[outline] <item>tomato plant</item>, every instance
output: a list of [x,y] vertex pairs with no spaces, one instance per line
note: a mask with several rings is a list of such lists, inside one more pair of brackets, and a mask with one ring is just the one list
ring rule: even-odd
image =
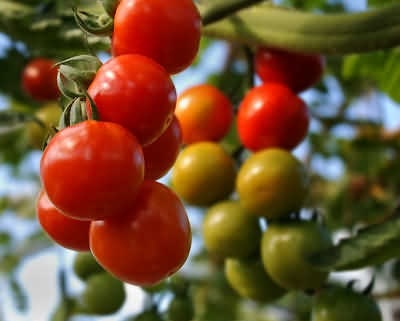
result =
[[143,145],[149,144],[159,137],[170,124],[173,118],[176,100],[176,93],[174,85],[168,73],[158,64],[149,58],[144,56],[130,54],[112,58],[107,62],[97,71],[96,75],[88,89],[88,93],[92,98],[96,105],[99,114],[100,120],[118,123],[128,129],[138,138],[139,142]]
[[172,0],[167,2],[162,0],[154,0],[150,2],[146,0],[122,0],[118,6],[114,18],[114,27],[112,39],[112,51],[114,55],[131,54],[140,54],[149,57],[162,65],[169,73],[174,74],[183,70],[191,64],[197,53],[199,46],[201,27],[201,18],[197,9],[192,0]]
[[238,113],[237,122],[238,135],[243,145],[254,152],[265,148],[282,148],[290,150],[297,146],[307,135],[310,119],[308,108],[304,101],[293,93],[284,85],[276,83],[267,83],[251,89],[247,93],[240,104]]
[[51,139],[42,156],[40,164],[40,173],[42,184],[49,198],[61,212],[72,217],[80,219],[100,219],[123,213],[143,181],[144,173],[144,160],[141,146],[132,134],[118,124],[88,120],[66,128],[60,131]]
[[183,200],[190,204],[204,206],[209,205],[217,201],[222,200],[230,196],[234,189],[234,185],[236,174],[236,166],[233,159],[221,146],[216,143],[208,142],[199,142],[188,146],[180,153],[172,169],[171,178],[171,183],[172,187]]
[[241,203],[244,208],[251,213],[271,219],[274,219],[286,216],[292,212],[300,210],[308,194],[309,186],[309,179],[306,171],[302,163],[294,156],[286,150],[272,148],[259,151],[249,156],[245,161],[239,170],[236,181],[236,189]]
[[46,58],[35,58],[30,60],[23,70],[21,82],[22,82],[22,88],[27,95],[33,99],[37,101],[42,101],[55,100],[60,97],[60,93],[57,84],[57,77],[58,69],[55,65],[56,61]]
[[164,176],[173,165],[179,153],[182,140],[181,128],[178,119],[174,116],[173,120],[166,130],[152,143],[143,147],[143,151],[145,163],[145,178],[155,180]]
[[150,180],[145,180],[136,196],[132,201],[124,216],[112,218],[102,221],[92,221],[90,231],[90,247],[97,261],[108,271],[123,281],[136,285],[148,286],[159,282],[176,272],[185,262],[188,256],[191,244],[191,227],[184,206],[174,192],[160,183]]
[[255,59],[255,66],[256,72],[264,83],[281,83],[289,87],[296,93],[306,90],[316,84],[321,78],[325,70],[325,57],[319,54],[308,54],[284,50],[273,48],[259,47],[256,52]]
[[[78,252],[75,256],[73,262],[73,269],[74,273],[80,280],[85,281],[91,276],[97,274],[104,272],[104,269],[100,266],[91,253],[92,252]],[[89,240],[89,233],[87,235],[87,240]],[[84,222],[86,223],[90,225],[90,222]]]
[[274,223],[270,223],[263,235],[261,245],[261,254],[263,263],[267,272],[274,281],[282,287],[291,290],[295,289],[300,290],[319,289],[323,285],[327,278],[329,273],[312,266],[309,262],[309,258],[312,254],[332,246],[332,241],[329,231],[324,227],[315,222],[309,221],[291,221],[293,222]]
[[206,84],[201,84],[189,88],[184,91],[178,96],[175,113],[182,127],[183,143],[189,144],[201,141],[219,141],[226,135],[231,125],[233,118],[233,106],[229,99],[224,93],[214,86]]
[[38,220],[41,226],[50,238],[63,247],[77,251],[89,251],[89,234],[90,222],[74,219],[66,216],[57,209],[51,202],[43,190],[39,194],[36,205],[36,211]]

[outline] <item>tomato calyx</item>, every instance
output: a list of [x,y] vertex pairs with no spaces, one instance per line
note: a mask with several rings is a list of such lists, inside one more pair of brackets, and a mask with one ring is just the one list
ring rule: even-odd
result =
[[77,8],[73,8],[73,12],[75,20],[80,29],[86,33],[97,36],[111,36],[113,31],[114,26],[114,22],[112,17],[107,13],[99,15],[91,13],[87,11],[78,10]]

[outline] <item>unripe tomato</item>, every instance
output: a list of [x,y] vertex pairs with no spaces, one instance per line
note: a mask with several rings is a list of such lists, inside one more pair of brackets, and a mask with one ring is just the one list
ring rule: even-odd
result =
[[195,313],[192,300],[188,297],[187,296],[185,297],[174,297],[168,306],[165,312],[165,320],[168,321],[192,321]]
[[180,124],[176,117],[174,116],[173,120],[167,129],[162,134],[162,135],[149,145],[143,147],[143,151],[145,163],[145,178],[156,180],[164,176],[173,165],[178,155],[182,141],[182,136]]
[[284,295],[287,291],[276,284],[266,272],[260,260],[242,260],[230,258],[225,260],[225,275],[230,286],[242,297],[264,303],[268,303],[278,299]]
[[126,298],[126,294],[123,282],[117,279],[108,273],[105,272],[97,274],[91,276],[87,279],[83,293],[81,295],[81,302],[85,312],[91,314],[106,315],[115,313],[121,308],[124,303]]
[[36,204],[36,211],[38,220],[41,226],[48,236],[55,242],[65,248],[77,251],[89,251],[89,234],[90,222],[86,221],[77,220],[64,215],[54,206],[48,198],[45,192],[42,190],[39,194]]
[[309,179],[306,171],[301,162],[288,151],[280,149],[265,149],[253,154],[244,162],[239,170],[236,181],[236,189],[241,203],[244,208],[251,213],[271,219],[279,218],[287,215],[292,212],[300,210],[308,193],[309,187]]
[[311,221],[292,221],[294,222],[276,223],[270,223],[262,238],[261,247],[261,254],[264,267],[273,280],[282,287],[291,290],[299,290],[316,289],[320,288],[328,277],[328,272],[322,271],[312,266],[308,261],[309,257],[313,254],[326,249],[332,246],[332,242],[329,231],[321,225]]
[[170,124],[173,118],[176,100],[176,93],[174,85],[169,75],[163,67],[147,57],[139,55],[125,55],[112,58],[100,67],[88,89],[88,93],[95,103],[99,113],[100,120],[104,121],[115,122],[130,130],[137,138],[142,145],[146,145],[152,142],[160,136]]
[[249,213],[242,207],[238,201],[224,201],[215,204],[208,209],[204,218],[202,227],[204,243],[206,248],[210,254],[223,258],[228,257],[240,257],[244,258],[258,252],[261,238],[261,229],[257,217]]
[[114,29],[112,39],[112,51],[113,55],[118,56],[124,54],[140,54],[148,57],[156,61],[160,64],[171,74],[177,73],[187,68],[193,61],[198,51],[201,34],[201,17],[193,1],[191,0],[122,0],[118,6],[114,18]]
[[224,93],[214,86],[206,84],[201,84],[187,89],[178,96],[175,113],[180,122],[182,128],[183,140],[184,144],[190,144],[201,141],[220,141],[227,133],[231,125],[233,118],[233,106],[228,97]]
[[[76,276],[83,281],[86,281],[90,276],[104,272],[104,270],[98,263],[90,252],[78,252],[74,258],[73,265],[73,270]],[[89,244],[89,235],[88,233],[87,238]],[[85,222],[90,225],[90,222]]]
[[276,82],[284,84],[290,88],[296,93],[298,93],[315,85],[322,77],[325,67],[325,60],[322,55],[314,54],[306,54],[294,52],[289,52],[284,50],[269,48],[265,48],[259,47],[255,56],[255,66],[256,72],[264,83],[276,83]]
[[290,150],[297,146],[304,139],[307,134],[309,125],[310,117],[307,106],[304,101],[284,85],[276,83],[268,83],[253,88],[247,92],[238,109],[237,126],[240,140],[245,147],[253,151],[257,151],[261,149],[275,147]]
[[221,146],[216,143],[208,142],[199,142],[188,146],[180,153],[172,169],[171,181],[172,187],[183,200],[190,204],[194,205],[205,206],[226,198],[233,192],[236,173],[236,167],[233,159]]
[[40,164],[40,174],[43,186],[49,198],[57,208],[66,215],[79,219],[101,219],[115,215],[123,214],[143,181],[144,173],[144,161],[142,149],[137,140],[132,134],[120,125],[113,123],[88,120],[66,128],[58,132],[51,140],[44,151]]
[[26,127],[26,132],[29,146],[36,149],[41,149],[48,134],[49,134],[51,127],[57,127],[62,113],[61,107],[56,103],[49,103],[42,106],[35,112],[34,116],[43,123],[46,127],[42,127],[37,123],[33,121],[28,123]]
[[382,314],[378,305],[374,299],[367,295],[355,292],[349,288],[333,287],[325,289],[316,295],[311,314],[311,321],[354,321],[358,320],[369,321],[382,321]]
[[188,256],[191,244],[191,227],[184,206],[174,192],[167,187],[155,181],[145,180],[136,196],[132,201],[124,216],[112,218],[102,221],[92,221],[90,231],[90,244],[91,250],[97,261],[108,271],[123,281],[132,284],[142,286],[148,286],[156,284],[176,272],[184,263]]
[[24,68],[22,75],[22,88],[25,93],[33,99],[37,101],[44,101],[55,100],[60,97],[60,92],[58,88],[57,81],[58,68],[54,66],[56,62],[54,60],[45,58],[35,58],[30,61]]

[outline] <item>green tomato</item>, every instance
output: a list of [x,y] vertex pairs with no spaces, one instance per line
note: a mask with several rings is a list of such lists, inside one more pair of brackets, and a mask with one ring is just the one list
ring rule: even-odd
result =
[[172,187],[181,198],[190,205],[206,206],[218,201],[225,199],[230,196],[234,189],[236,170],[235,162],[232,158],[219,144],[211,142],[199,142],[187,146],[179,155],[172,169],[171,180]]
[[378,305],[370,296],[355,292],[348,288],[333,287],[322,291],[316,296],[311,315],[311,321],[382,321],[382,315]]
[[78,252],[75,256],[73,263],[73,270],[76,276],[83,281],[87,280],[87,279],[91,276],[98,273],[104,272],[104,270],[95,259],[91,253],[89,252]]
[[209,208],[204,218],[202,230],[206,249],[211,254],[221,258],[230,257],[240,257],[242,258],[250,256],[258,251],[262,233],[257,217],[247,212],[238,201],[225,201],[216,204]]
[[269,148],[252,154],[242,165],[238,173],[236,181],[236,187],[240,201],[244,207],[250,212],[256,215],[263,216],[269,219],[276,219],[298,210],[302,207],[309,190],[309,179],[305,169],[301,162],[289,152],[285,150],[273,148]]
[[164,320],[161,315],[160,315],[156,309],[148,309],[150,310],[146,310],[137,315],[124,319],[124,321],[164,321]]
[[242,297],[265,303],[267,303],[278,299],[284,295],[287,291],[275,283],[266,272],[260,260],[249,261],[234,259],[225,259],[225,275],[231,287]]
[[193,319],[194,315],[194,310],[193,303],[189,297],[174,297],[170,303],[165,313],[165,319],[168,321],[189,321]]
[[295,221],[291,222],[271,223],[267,228],[262,237],[261,248],[262,261],[267,272],[275,282],[286,289],[295,290],[300,290],[319,289],[328,277],[328,272],[319,270],[311,265],[308,261],[308,257],[315,253],[328,248],[332,245],[330,234],[326,228],[316,222],[310,221]]
[[117,312],[125,302],[126,294],[123,282],[117,279],[108,273],[104,272],[103,273],[95,274],[89,277],[86,282],[86,286],[81,296],[82,305],[85,312],[92,314],[105,315]]

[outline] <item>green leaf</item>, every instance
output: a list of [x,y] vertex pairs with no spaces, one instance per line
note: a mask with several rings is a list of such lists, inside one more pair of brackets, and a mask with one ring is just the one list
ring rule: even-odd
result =
[[337,271],[358,269],[363,267],[382,264],[392,258],[400,256],[400,215],[398,214],[383,223],[370,226],[358,231],[356,235],[342,240],[337,244],[328,249],[318,253],[310,257],[310,262],[314,265],[324,270],[331,271]]

